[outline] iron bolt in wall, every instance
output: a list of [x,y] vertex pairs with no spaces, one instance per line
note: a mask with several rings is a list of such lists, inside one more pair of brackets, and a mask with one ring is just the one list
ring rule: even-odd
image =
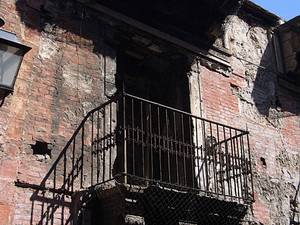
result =
[[[24,56],[31,48],[23,44],[18,40],[17,36],[13,33],[8,32],[4,30],[0,29],[0,101],[1,99],[0,107],[3,104],[5,97],[13,92],[15,83],[22,61]],[[0,26],[4,26],[4,21],[0,18]]]

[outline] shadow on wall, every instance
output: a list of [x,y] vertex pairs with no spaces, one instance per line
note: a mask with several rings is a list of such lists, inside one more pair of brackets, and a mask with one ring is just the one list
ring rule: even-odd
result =
[[[107,26],[91,15],[87,15],[83,8],[74,1],[68,0],[64,1],[26,0],[20,0],[16,2],[16,9],[22,21],[28,29],[34,30],[40,32],[40,36],[44,35],[48,38],[53,38],[55,42],[76,46],[76,48],[85,47],[92,48],[93,53],[102,57],[106,57],[115,58],[115,55],[109,46],[104,43],[106,34]],[[64,167],[60,165],[53,165],[43,180],[39,185],[25,184],[20,184],[17,186],[30,187],[35,190],[30,198],[31,204],[31,217],[30,224],[71,224],[75,217],[73,212],[77,212],[83,193],[78,193],[79,197],[66,190],[65,186],[71,182],[70,173],[74,176],[80,174],[82,170],[80,166],[80,159],[76,159],[69,174],[60,175],[64,171]],[[51,107],[52,115],[59,121],[52,121],[51,128],[52,140],[57,140],[57,136],[62,112],[62,104],[60,100],[61,96],[53,96],[53,104],[56,107]],[[52,154],[59,155],[65,144],[63,141],[59,141],[59,145]],[[58,157],[60,158],[65,157],[68,162],[72,161],[71,156],[67,156],[65,151],[61,152],[65,152]],[[62,74],[62,70],[57,68],[58,72],[54,76],[61,77],[55,80],[61,80]],[[53,189],[45,189],[46,182],[52,182]],[[62,90],[62,83],[55,83],[57,90]],[[59,68],[65,63],[63,59],[60,65],[55,65]],[[98,91],[95,97],[99,98],[99,94],[104,95]],[[58,59],[53,62],[58,64]],[[55,175],[60,171],[59,176]],[[98,88],[103,91],[102,87]]]
[[[116,55],[115,50],[106,41],[115,35],[111,31],[111,27],[106,23],[99,20],[94,12],[88,11],[79,3],[77,1],[69,0],[62,1],[58,0],[20,0],[16,2],[16,9],[22,21],[29,29],[37,31],[42,39],[44,37],[56,43],[60,44],[60,46],[68,45],[76,47],[76,51],[81,48],[83,49],[87,49],[104,60],[109,59],[115,59]],[[60,47],[62,60],[57,59],[52,63],[57,64],[57,70],[62,70],[61,67],[65,64],[64,54],[68,55],[64,47]],[[99,72],[110,73],[105,70],[109,67],[104,64],[102,68],[99,67]],[[106,95],[107,88],[114,89],[111,86],[107,87],[103,87],[103,93],[98,93],[96,94]],[[62,77],[62,71],[59,71],[58,77]],[[58,84],[56,89],[60,90],[60,84]],[[50,47],[50,53],[52,46],[47,45],[45,48]],[[42,43],[34,43],[37,45],[42,45]],[[47,64],[47,56],[45,62]],[[74,56],[70,56],[75,58],[75,51]],[[104,78],[106,80],[106,73]],[[106,84],[111,83],[107,81]],[[108,90],[109,93],[112,90]]]
[[268,117],[274,117],[274,113],[271,113],[271,111],[275,112],[276,118],[287,117],[296,115],[300,115],[300,98],[299,94],[289,90],[281,84],[280,76],[284,76],[277,72],[276,73],[276,68],[275,55],[271,40],[265,50],[261,59],[260,64],[255,77],[253,89],[251,95],[254,101],[255,105],[259,112],[261,114]]
[[[115,57],[116,56],[108,51],[105,51],[103,43],[108,27],[108,26],[99,20],[94,14],[86,12],[85,8],[80,4],[75,1],[69,0],[63,1],[55,0],[51,1],[41,0],[36,1],[32,0],[21,0],[16,2],[16,8],[21,19],[21,20],[28,28],[51,35],[57,35],[54,40],[64,42],[67,44],[81,44],[83,45],[92,41],[94,53],[99,53],[105,56]],[[55,33],[55,28],[59,28],[60,32]]]

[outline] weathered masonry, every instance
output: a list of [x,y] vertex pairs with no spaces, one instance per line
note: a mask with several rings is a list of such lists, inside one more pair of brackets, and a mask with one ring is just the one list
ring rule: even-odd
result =
[[0,111],[0,225],[19,225],[27,224],[126,225],[137,224],[142,225],[247,225],[295,225],[300,223],[299,189],[300,167],[300,59],[300,17],[286,22],[249,1],[227,0],[152,1],[88,0],[35,0],[1,1],[0,14],[5,21],[4,29],[17,35],[21,41],[32,48],[24,58],[13,95],[7,97]]

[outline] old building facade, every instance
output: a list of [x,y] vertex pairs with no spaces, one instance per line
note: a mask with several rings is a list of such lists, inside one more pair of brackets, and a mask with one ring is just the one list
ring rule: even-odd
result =
[[49,224],[158,224],[251,224],[276,225],[299,224],[300,132],[299,52],[300,18],[286,22],[249,1],[149,1],[141,2],[133,0],[125,3],[117,0],[105,1],[7,0],[0,3],[0,15],[5,21],[4,30],[15,33],[21,41],[32,48],[26,55],[21,66],[13,95],[6,97],[0,114],[0,225]]

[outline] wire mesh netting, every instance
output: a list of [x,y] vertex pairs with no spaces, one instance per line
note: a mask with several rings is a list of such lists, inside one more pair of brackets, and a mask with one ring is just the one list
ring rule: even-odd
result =
[[[110,188],[103,186],[97,188],[97,196],[92,205],[87,204],[87,208],[95,213],[90,213],[92,219],[96,217],[100,224],[111,224],[110,220],[127,215],[135,215],[144,219],[142,224],[151,225],[191,225],[195,224],[200,225],[214,225],[218,224],[227,225],[239,225],[247,212],[248,206],[238,203],[238,201],[226,201],[215,196],[211,196],[206,193],[186,188],[180,188],[173,186],[168,186],[157,183],[150,183],[146,184],[148,181],[144,180],[145,184],[136,185],[125,185],[117,182],[117,186]],[[126,225],[135,224],[141,224],[139,223],[129,223]],[[121,220],[117,223],[124,224]]]
[[150,185],[145,189],[136,187],[128,190],[126,197],[130,199],[127,204],[127,208],[133,214],[142,212],[142,215],[145,219],[146,224],[157,225],[194,224],[204,225],[211,224],[234,225],[239,223],[246,213],[247,207],[236,202],[232,201],[226,201],[210,196],[204,195],[194,190],[186,189],[180,189],[169,186],[170,187],[161,186],[158,184]]

